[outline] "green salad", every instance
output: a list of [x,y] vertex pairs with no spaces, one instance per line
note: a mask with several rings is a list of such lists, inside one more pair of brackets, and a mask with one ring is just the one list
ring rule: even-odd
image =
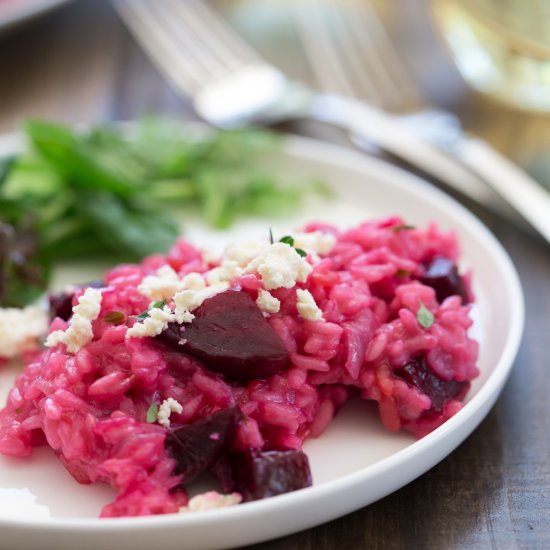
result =
[[117,126],[102,126],[81,132],[51,122],[29,121],[25,126],[29,149],[16,157],[0,159],[0,306],[21,307],[36,299],[47,286],[50,269],[57,261],[77,261],[94,257],[108,258],[114,262],[135,261],[153,252],[165,252],[181,231],[177,220],[193,209],[215,228],[227,228],[236,218],[244,216],[282,215],[298,207],[307,193],[326,191],[317,181],[285,186],[263,162],[269,152],[278,148],[280,141],[273,133],[261,130],[231,131],[196,131],[176,122],[151,117],[133,125],[130,130]]

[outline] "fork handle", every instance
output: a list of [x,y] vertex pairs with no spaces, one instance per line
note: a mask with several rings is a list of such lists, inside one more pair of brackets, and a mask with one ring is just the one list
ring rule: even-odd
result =
[[[452,156],[409,133],[388,114],[361,102],[346,97],[320,94],[311,104],[310,116],[316,120],[337,126],[371,143],[405,161],[481,204],[499,213],[515,223],[524,219],[550,243],[550,195],[526,174],[482,142],[464,137]],[[516,214],[521,214],[521,220]]]
[[453,146],[453,155],[467,167],[471,167],[476,170],[491,187],[502,197],[550,243],[550,193],[527,174],[517,166],[490,147],[487,143],[475,138],[465,136]]

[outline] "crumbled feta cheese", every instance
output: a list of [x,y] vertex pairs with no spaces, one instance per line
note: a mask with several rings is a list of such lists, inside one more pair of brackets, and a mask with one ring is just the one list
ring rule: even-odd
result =
[[294,245],[296,248],[300,248],[309,253],[323,256],[328,254],[336,244],[337,239],[333,234],[324,232],[318,230],[307,233],[293,233],[292,235],[294,239]]
[[172,412],[178,413],[178,414],[182,413],[183,409],[182,405],[176,400],[170,397],[165,399],[159,407],[157,414],[157,422],[161,425],[165,427],[170,427],[170,416]]
[[277,242],[268,246],[256,257],[248,264],[245,270],[247,272],[258,272],[261,276],[265,289],[270,290],[278,288],[292,288],[298,282],[305,282],[313,267],[308,263],[306,259],[301,257],[294,248],[285,243]]
[[297,289],[297,308],[298,312],[303,319],[313,321],[324,320],[322,316],[322,311],[317,305],[314,299],[309,290]]
[[230,286],[225,282],[221,282],[198,290],[188,289],[183,290],[174,295],[174,301],[176,306],[175,311],[175,317],[178,323],[185,323],[190,322],[194,319],[194,315],[191,312],[202,304],[203,301],[212,296],[227,289]]
[[138,287],[138,292],[154,301],[163,300],[170,300],[172,297],[179,289],[181,282],[177,274],[172,267],[168,265],[164,265],[157,270],[155,275],[149,275],[143,278]]
[[234,493],[226,495],[221,494],[215,491],[210,491],[197,495],[189,500],[188,505],[180,508],[180,512],[199,512],[222,508],[239,504],[242,500],[242,495],[238,493]]
[[195,272],[191,272],[183,277],[181,281],[181,286],[180,290],[183,289],[191,289],[198,290],[206,288],[206,283],[203,276],[199,273]]
[[47,312],[41,308],[33,306],[29,306],[23,309],[13,308],[0,309],[0,357],[9,358],[13,357],[24,351],[38,347],[38,339],[47,332],[48,322]]
[[228,282],[235,278],[239,276],[243,273],[243,269],[239,266],[237,262],[233,260],[226,260],[218,267],[214,268],[208,272],[206,276],[207,280],[210,285],[217,284],[223,282]]
[[201,249],[201,252],[203,260],[208,264],[214,264],[218,263],[219,259],[219,254],[214,250],[206,247]]
[[265,313],[275,313],[279,312],[280,308],[280,301],[269,293],[268,291],[261,289],[258,294],[258,299],[257,297],[256,303],[260,310]]
[[136,322],[132,327],[127,330],[126,335],[128,337],[153,337],[158,335],[167,328],[168,324],[176,320],[176,316],[168,306],[164,306],[163,308],[151,308],[149,311],[149,316],[141,322]]
[[244,268],[269,245],[258,241],[250,241],[248,242],[240,242],[231,244],[227,246],[224,256],[226,260],[234,261],[242,268]]
[[102,294],[100,289],[92,288],[91,287],[86,289],[83,295],[79,297],[77,305],[72,308],[73,314],[77,314],[90,321],[93,321],[97,319],[101,310]]
[[49,334],[45,343],[45,347],[53,347],[60,343],[64,343],[69,353],[76,353],[85,345],[92,341],[93,335],[92,321],[96,320],[99,315],[101,307],[102,295],[100,289],[91,288],[87,288],[82,296],[79,297],[77,305],[72,308],[73,314],[69,322],[68,328],[64,331],[58,330]]

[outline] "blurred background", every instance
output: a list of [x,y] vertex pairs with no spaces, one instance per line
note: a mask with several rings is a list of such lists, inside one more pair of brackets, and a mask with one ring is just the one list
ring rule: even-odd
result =
[[[545,0],[516,1],[512,0],[396,0],[366,3],[374,9],[402,63],[420,93],[421,102],[435,104],[459,115],[466,129],[486,139],[496,148],[524,167],[541,182],[550,186],[550,162],[546,153],[550,145],[550,94],[547,87],[550,80],[550,4]],[[58,2],[48,4],[63,4],[58,10],[22,23],[5,23],[0,28],[0,132],[15,130],[25,117],[35,116],[82,122],[130,119],[146,111],[167,113],[182,117],[190,115],[188,105],[160,80],[159,75],[131,38],[107,0],[79,0]],[[218,0],[215,4],[259,52],[289,75],[317,87],[319,83],[305,54],[295,15],[296,7],[319,10],[319,3],[293,0]],[[11,6],[46,3],[36,0],[1,0],[0,22],[9,18]],[[379,50],[386,44],[373,33],[367,33]],[[325,9],[325,19],[333,25],[330,9]]]

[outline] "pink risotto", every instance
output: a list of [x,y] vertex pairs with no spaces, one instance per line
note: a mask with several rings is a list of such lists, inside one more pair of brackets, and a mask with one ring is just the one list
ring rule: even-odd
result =
[[302,445],[306,438],[320,436],[346,399],[357,398],[376,401],[381,421],[390,432],[405,429],[422,438],[459,411],[472,379],[477,375],[478,344],[468,336],[471,294],[469,274],[459,273],[457,266],[459,251],[455,235],[441,232],[434,224],[423,230],[405,224],[402,219],[392,216],[343,231],[317,222],[292,235],[231,245],[217,259],[180,239],[167,254],[148,257],[139,265],[120,265],[106,273],[104,280],[51,296],[52,320],[43,351],[26,358],[26,364],[0,413],[0,453],[24,458],[36,445],[49,445],[78,483],[108,482],[117,492],[116,499],[101,510],[104,517],[172,513],[191,508],[186,487],[207,470],[218,476],[222,493],[237,496],[230,503],[267,497],[311,485],[311,476]]

